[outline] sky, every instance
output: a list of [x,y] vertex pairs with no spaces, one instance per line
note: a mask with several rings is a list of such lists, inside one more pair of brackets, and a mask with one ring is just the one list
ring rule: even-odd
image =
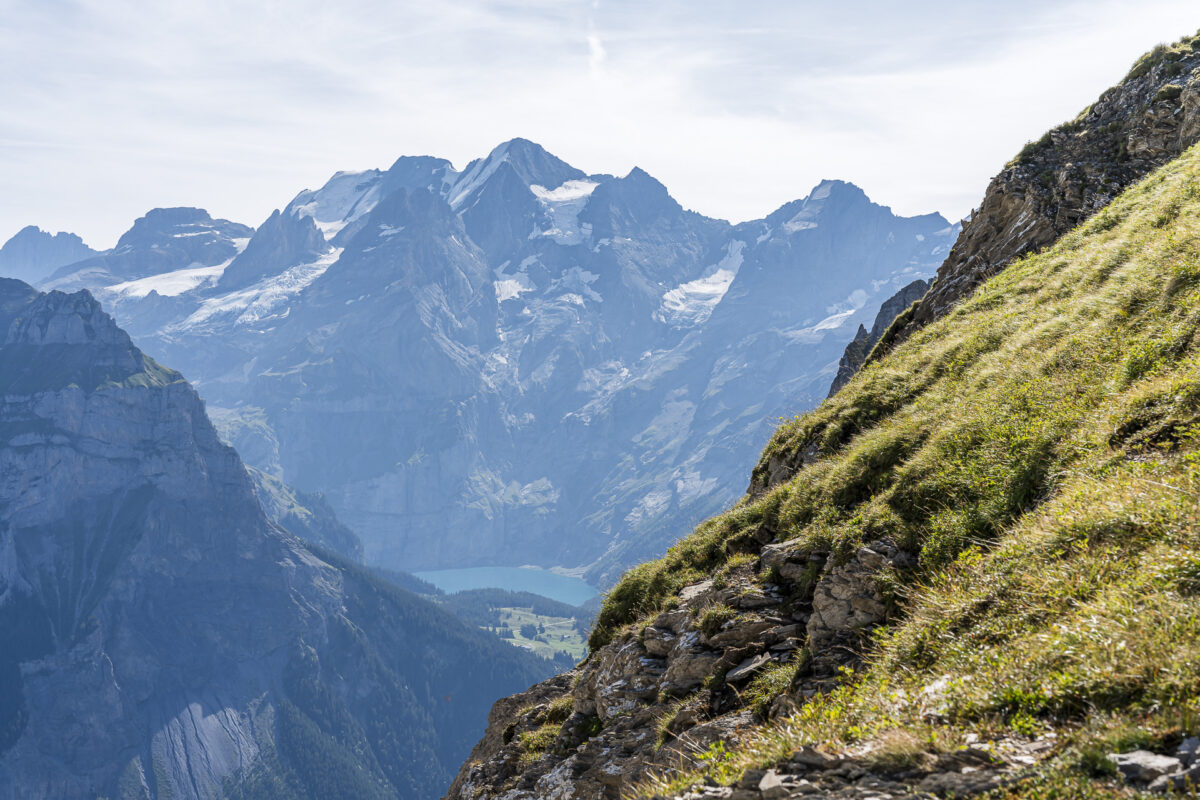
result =
[[1123,75],[1142,52],[1200,29],[1200,8],[1194,0],[1020,0],[992,1],[636,0],[339,0],[0,0],[0,242],[27,224],[79,233],[92,247],[109,248],[134,219],[155,206],[190,205],[254,226],[304,188],[317,188],[335,171],[387,167],[400,155],[438,155],[461,167],[506,139],[525,136],[586,172],[623,175],[638,165],[662,181],[686,208],[735,221],[761,217],[830,177],[856,182],[876,201],[907,215],[939,211],[954,221],[971,212],[993,175],[1030,139],[1074,116]]

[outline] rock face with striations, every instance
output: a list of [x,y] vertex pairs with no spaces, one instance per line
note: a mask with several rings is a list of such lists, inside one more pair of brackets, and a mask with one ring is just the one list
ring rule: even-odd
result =
[[1171,46],[1161,46],[1140,59],[1122,83],[1110,89],[1072,121],[1053,130],[1027,147],[991,181],[981,205],[965,223],[955,244],[928,291],[907,319],[886,334],[883,350],[908,337],[912,332],[947,313],[958,301],[1021,255],[1047,246],[1107,205],[1122,189],[1181,154],[1200,138],[1200,33]]
[[379,798],[434,797],[478,733],[486,703],[549,672],[536,661],[347,564],[318,557],[266,517],[236,452],[220,442],[196,393],[179,375],[144,356],[86,292],[42,294],[17,280],[0,282],[0,795],[24,798]]

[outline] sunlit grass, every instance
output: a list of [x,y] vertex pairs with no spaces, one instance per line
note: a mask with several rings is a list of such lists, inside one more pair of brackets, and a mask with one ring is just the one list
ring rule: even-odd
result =
[[[645,792],[679,789],[702,777],[778,762],[804,743],[839,747],[890,735],[899,757],[917,758],[915,743],[955,741],[966,730],[998,736],[1057,734],[1060,749],[1033,786],[1048,796],[1125,796],[1125,790],[1106,784],[1098,748],[1123,746],[1115,731],[1142,731],[1158,747],[1200,730],[1200,297],[1200,155],[1194,150],[1130,189],[1103,212],[1045,253],[1024,258],[984,285],[971,299],[867,368],[822,407],[781,424],[754,474],[758,493],[700,527],[662,560],[634,569],[609,595],[593,636],[593,648],[629,621],[654,612],[683,585],[720,569],[764,528],[778,540],[797,540],[802,549],[844,557],[863,543],[886,537],[919,554],[919,567],[898,586],[899,621],[876,635],[864,666],[832,693],[809,702],[792,718],[764,728],[715,762],[642,786]],[[797,467],[791,478],[767,489],[766,477],[783,462]],[[1016,785],[997,796],[1037,796]]]

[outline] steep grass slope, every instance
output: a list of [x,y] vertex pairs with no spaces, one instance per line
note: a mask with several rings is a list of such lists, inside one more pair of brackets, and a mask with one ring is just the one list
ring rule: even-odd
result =
[[958,740],[968,731],[990,735],[1056,730],[1061,744],[1060,766],[1107,772],[1101,753],[1121,748],[1130,731],[1145,746],[1200,732],[1200,449],[1200,154],[1193,149],[1131,190],[1047,253],[1026,258],[983,286],[969,301],[863,372],[829,403],[780,427],[755,470],[752,497],[675,547],[664,560],[635,569],[611,594],[593,642],[599,645],[618,626],[659,607],[672,590],[715,569],[738,543],[763,527],[809,551],[845,557],[863,543],[888,538],[920,556],[907,573],[884,575],[900,621],[874,635],[866,664],[836,692],[804,705],[794,719],[748,748],[747,763],[778,755],[801,743],[862,741],[893,729],[918,731],[923,741]]
[[[673,795],[696,782],[758,787],[757,769],[786,764],[806,744],[857,759],[858,768],[923,780],[968,744],[996,743],[982,758],[1007,797],[1126,795],[1106,754],[1142,747],[1168,753],[1186,736],[1200,734],[1200,162],[1195,148],[1140,182],[1048,251],[1019,260],[950,313],[869,366],[819,409],[781,424],[755,469],[749,495],[727,513],[704,523],[662,559],[635,568],[609,593],[590,640],[593,651],[569,689],[562,680],[526,694],[521,708],[492,712],[514,754],[485,738],[451,791],[453,797],[479,797],[500,789],[525,796],[616,797],[611,787],[556,779],[590,760],[633,776],[618,791]],[[655,752],[641,735],[630,719],[658,719]],[[623,746],[638,762],[610,760]]]

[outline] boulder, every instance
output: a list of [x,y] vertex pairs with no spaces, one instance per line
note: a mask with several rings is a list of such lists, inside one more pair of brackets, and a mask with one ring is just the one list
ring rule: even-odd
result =
[[877,585],[878,574],[886,569],[906,568],[915,564],[915,558],[888,540],[882,540],[860,548],[846,564],[839,566],[828,566],[817,584],[812,602],[813,612],[807,623],[809,646],[814,652],[836,640],[842,634],[853,632],[879,624],[886,619],[887,609]]
[[1121,754],[1113,753],[1107,755],[1107,759],[1115,764],[1118,770],[1127,780],[1137,783],[1149,783],[1160,777],[1179,772],[1182,767],[1182,762],[1177,758],[1158,754],[1144,750],[1138,750]]

